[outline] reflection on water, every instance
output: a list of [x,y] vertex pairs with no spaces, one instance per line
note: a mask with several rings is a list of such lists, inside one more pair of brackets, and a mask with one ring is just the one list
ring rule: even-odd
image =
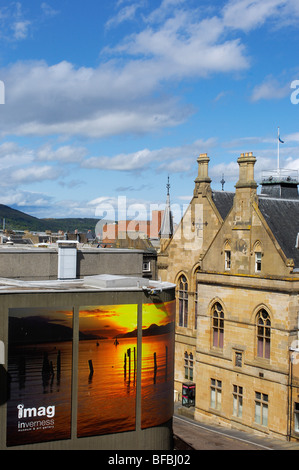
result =
[[78,398],[78,437],[131,430],[135,429],[136,376],[137,372],[137,345],[136,338],[119,338],[117,346],[112,339],[95,341],[94,340],[80,341],[79,345]]
[[[12,445],[45,441],[55,439],[65,439],[70,437],[71,409],[71,382],[72,360],[72,342],[53,343],[10,347],[8,370],[11,382],[10,387],[11,392],[7,407],[7,445]],[[34,416],[35,410],[41,407],[47,408],[49,406],[55,406],[55,416],[51,421],[51,426],[39,425],[34,427],[32,423],[37,424],[37,420],[44,421],[46,417]],[[25,408],[32,409],[31,414],[27,419],[19,421],[17,405],[23,404]],[[42,435],[40,431],[42,427]]]
[[[120,338],[118,346],[114,345],[112,340],[100,340],[99,345],[94,341],[80,341],[79,352],[78,427],[78,436],[94,435],[133,430],[135,426],[136,412],[137,345],[135,340]],[[171,418],[173,411],[173,343],[169,334],[142,338],[142,360],[141,393],[142,406],[141,411],[143,428],[153,426],[164,422]],[[92,360],[92,371],[89,365]]]
[[172,417],[173,411],[173,381],[174,377],[173,364],[173,346],[172,335],[165,334],[163,335],[144,337],[142,340],[142,362],[141,417],[141,427],[145,428],[163,423]]

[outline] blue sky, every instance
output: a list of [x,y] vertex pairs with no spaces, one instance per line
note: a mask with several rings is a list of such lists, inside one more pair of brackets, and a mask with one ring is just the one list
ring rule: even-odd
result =
[[120,196],[130,206],[141,204],[150,209],[165,203],[167,176],[171,179],[171,203],[183,206],[191,200],[197,169],[197,156],[207,152],[210,158],[209,170],[213,189],[220,190],[223,173],[226,190],[233,190],[238,178],[237,159],[242,152],[253,152],[257,159],[255,174],[258,183],[263,170],[275,169],[277,164],[277,127],[284,142],[280,147],[280,167],[299,170],[299,104],[290,98],[298,95],[291,84],[299,78],[298,48],[299,40],[299,0],[224,0],[220,1],[180,0],[85,0],[27,0],[17,2],[0,0],[0,79],[5,87],[5,103],[0,105],[0,167],[1,171],[0,202],[38,217],[97,217],[104,203],[117,208]]

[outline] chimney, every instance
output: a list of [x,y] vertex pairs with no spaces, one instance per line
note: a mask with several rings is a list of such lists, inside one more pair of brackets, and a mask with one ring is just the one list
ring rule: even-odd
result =
[[236,190],[234,200],[234,219],[236,225],[250,225],[252,217],[252,201],[257,199],[257,184],[254,179],[254,166],[257,158],[253,156],[252,152],[249,153],[241,154],[237,161],[239,165],[239,180],[235,186]]
[[252,152],[248,152],[250,153],[241,154],[237,161],[239,165],[239,180],[234,187],[238,188],[248,188],[253,189],[256,193],[257,184],[254,179],[254,166],[256,161],[256,157],[254,157]]
[[194,181],[195,181],[195,187],[194,194],[196,197],[197,193],[206,193],[206,190],[211,187],[210,186],[211,180],[208,175],[208,166],[210,159],[207,155],[207,153],[204,153],[199,155],[197,159],[198,165],[198,175]]
[[78,242],[70,240],[57,240],[58,248],[58,279],[65,280],[76,279],[77,275],[77,246]]

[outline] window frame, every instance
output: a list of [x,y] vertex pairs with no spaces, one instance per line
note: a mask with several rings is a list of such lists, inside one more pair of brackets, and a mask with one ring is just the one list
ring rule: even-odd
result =
[[221,411],[222,399],[222,381],[217,379],[211,378],[210,381],[210,408],[217,411]]
[[244,390],[243,386],[240,386],[233,384],[233,393],[232,391],[233,397],[233,416],[240,419],[242,418],[244,393],[243,395]]
[[189,352],[185,351],[184,356],[184,376],[186,380],[188,380],[193,381],[194,377],[194,357],[192,352],[188,353]]
[[225,271],[230,271],[231,269],[231,250],[229,249],[225,249],[224,252],[224,263]]
[[258,358],[263,359],[270,360],[271,354],[271,319],[269,314],[265,308],[261,308],[256,315],[256,343],[257,341],[256,349],[256,353]]
[[260,251],[255,251],[255,271],[256,273],[260,273],[262,270],[262,252]]
[[269,407],[269,395],[262,392],[257,392],[256,390],[255,395],[255,413],[254,422],[259,425],[266,427],[268,427]]
[[[224,344],[224,312],[223,307],[220,302],[217,301],[213,303],[212,310],[212,316],[211,314],[212,322],[212,346],[219,349],[223,350]],[[219,306],[221,308],[216,308]]]
[[183,273],[179,278],[178,283],[178,297],[179,319],[179,326],[187,328],[188,326],[188,282],[186,277]]

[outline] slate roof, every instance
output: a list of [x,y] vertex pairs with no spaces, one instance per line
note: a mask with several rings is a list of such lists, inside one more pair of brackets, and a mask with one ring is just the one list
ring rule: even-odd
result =
[[[259,204],[259,208],[268,225],[287,258],[291,258],[294,260],[295,268],[299,268],[299,250],[295,247],[297,235],[299,232],[299,199],[293,199],[275,198],[263,195],[258,195]],[[235,194],[234,192],[220,191],[212,191],[212,198],[221,216],[224,220],[232,207]]]
[[282,199],[266,197],[259,195],[259,208],[277,241],[281,247],[287,258],[293,258],[296,267],[299,267],[299,250],[295,246],[297,235],[299,232],[299,199]]
[[220,191],[213,191],[212,194],[212,198],[223,220],[225,219],[233,205],[233,201],[235,194],[234,192]]

